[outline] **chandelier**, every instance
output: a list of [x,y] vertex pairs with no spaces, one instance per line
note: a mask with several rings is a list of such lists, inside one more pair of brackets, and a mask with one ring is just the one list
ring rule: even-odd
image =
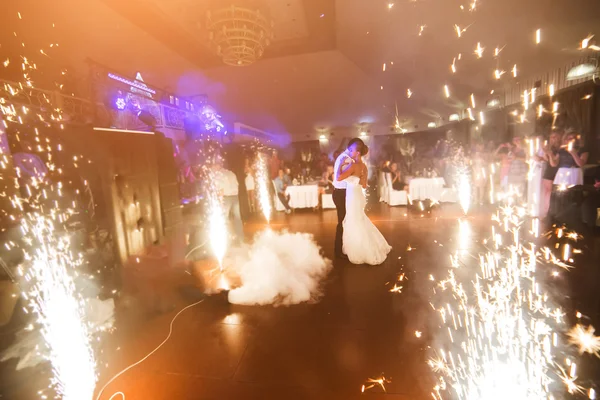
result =
[[273,33],[272,32],[273,23],[268,20],[259,10],[254,10],[233,6],[207,13],[207,26],[210,41],[216,52],[222,59],[225,64],[235,66],[244,66],[249,65],[261,58],[266,47],[270,45]]

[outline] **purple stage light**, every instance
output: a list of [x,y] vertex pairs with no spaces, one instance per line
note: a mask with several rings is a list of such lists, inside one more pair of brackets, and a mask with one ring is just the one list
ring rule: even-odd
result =
[[125,109],[127,104],[125,99],[120,97],[118,97],[115,102],[115,105],[118,110],[123,110]]

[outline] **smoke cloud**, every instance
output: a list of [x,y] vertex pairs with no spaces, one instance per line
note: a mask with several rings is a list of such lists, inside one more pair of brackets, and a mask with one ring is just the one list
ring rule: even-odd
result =
[[320,253],[320,248],[314,241],[312,235],[304,233],[276,232],[268,229],[257,234],[252,245],[240,250],[236,255],[233,263],[241,281],[241,286],[230,291],[228,297],[230,303],[248,305],[291,305],[316,300],[321,296],[320,284],[331,269],[331,261],[322,257]]

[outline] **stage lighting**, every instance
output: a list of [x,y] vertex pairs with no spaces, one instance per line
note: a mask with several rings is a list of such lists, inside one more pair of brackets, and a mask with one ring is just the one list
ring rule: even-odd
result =
[[588,78],[595,78],[598,76],[600,68],[597,66],[598,62],[594,60],[594,62],[583,63],[572,68],[568,71],[566,78],[567,81],[571,81],[576,80]]
[[127,103],[125,99],[121,97],[118,97],[115,101],[115,107],[119,110],[121,111],[125,109],[127,105]]

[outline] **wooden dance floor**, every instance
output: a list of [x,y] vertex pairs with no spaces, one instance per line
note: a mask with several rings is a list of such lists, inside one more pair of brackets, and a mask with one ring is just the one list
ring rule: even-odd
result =
[[[325,283],[324,296],[319,303],[280,307],[265,306],[259,307],[229,305],[224,294],[205,297],[204,302],[185,311],[175,322],[170,340],[154,354],[116,379],[104,392],[100,399],[107,400],[116,392],[123,392],[128,400],[180,400],[237,399],[241,400],[298,399],[348,400],[363,397],[370,399],[405,400],[431,399],[434,378],[427,363],[435,336],[439,334],[438,318],[429,303],[433,285],[430,275],[436,279],[444,277],[450,265],[450,255],[460,248],[468,251],[471,241],[481,241],[490,229],[490,210],[474,210],[468,218],[472,231],[471,239],[459,236],[458,218],[461,213],[458,205],[444,205],[430,214],[408,213],[406,208],[375,205],[369,215],[394,248],[383,266],[357,266],[338,260]],[[100,387],[114,374],[143,357],[163,340],[169,332],[169,323],[177,311],[193,301],[179,296],[175,310],[158,316],[134,319],[125,313],[117,318],[117,329],[106,349],[109,365],[101,371]],[[336,216],[335,209],[321,212],[299,211],[289,216],[277,214],[271,224],[273,228],[312,233],[327,257],[332,258]],[[18,396],[28,387],[33,388],[40,377],[28,377],[11,372],[10,399],[31,398]],[[369,378],[386,377],[385,391],[377,385],[360,393]],[[248,238],[265,226],[257,221],[246,224]],[[402,272],[406,277],[401,292],[389,292]],[[598,259],[597,249],[591,259]]]

